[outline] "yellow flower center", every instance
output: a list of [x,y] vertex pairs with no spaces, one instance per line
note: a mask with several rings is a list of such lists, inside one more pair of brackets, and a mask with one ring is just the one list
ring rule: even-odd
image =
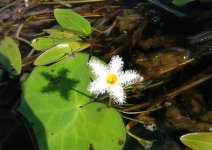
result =
[[118,80],[117,75],[111,73],[107,75],[106,78],[106,82],[109,84],[115,84]]

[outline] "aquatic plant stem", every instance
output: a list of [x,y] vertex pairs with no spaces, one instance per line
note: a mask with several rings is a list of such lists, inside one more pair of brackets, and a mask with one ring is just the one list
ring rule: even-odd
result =
[[126,133],[130,136],[135,139],[146,149],[150,148],[152,145],[152,141],[145,140],[135,135],[128,130],[126,130]]
[[29,45],[31,45],[31,43],[27,40],[19,36],[22,29],[24,25],[25,24],[21,24],[18,29],[15,36],[16,38],[17,39],[28,44]]
[[128,111],[118,110],[122,113],[127,114],[149,114],[149,113],[160,109],[164,107],[165,106],[157,105],[159,106],[154,105],[154,106],[149,108],[145,111],[133,111],[135,112]]
[[112,101],[111,95],[110,97],[109,95],[109,100],[108,107],[111,107]]
[[132,118],[124,116],[123,114],[122,116],[123,118],[134,121],[138,122],[142,124],[144,124],[144,121]]
[[190,89],[197,86],[202,83],[206,81],[207,81],[212,78],[212,74],[208,74],[210,75],[205,75],[205,76],[195,81],[188,83],[187,83],[180,87],[176,90],[166,95],[167,99],[170,100],[175,99],[173,98],[180,94],[188,90],[189,89]]

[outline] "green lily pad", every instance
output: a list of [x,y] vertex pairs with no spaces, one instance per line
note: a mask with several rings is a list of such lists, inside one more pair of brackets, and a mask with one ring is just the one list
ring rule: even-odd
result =
[[91,31],[91,26],[88,20],[84,18],[79,14],[71,10],[65,9],[55,9],[54,14],[55,17],[58,23],[64,28],[69,30],[75,34],[82,36],[86,36],[90,35]]
[[76,36],[73,37],[65,38],[46,37],[42,37],[35,39],[31,42],[31,46],[36,50],[44,50],[52,47],[59,44],[66,42],[72,42],[81,41],[81,38],[80,38]]
[[22,64],[21,59],[21,55],[18,46],[13,39],[9,37],[6,37],[1,41],[0,46],[0,63],[5,67],[7,71],[14,75],[17,75],[21,73],[21,68]]
[[54,47],[49,49],[43,53],[35,60],[34,65],[45,65],[55,62],[59,60],[63,57],[69,53],[74,52],[78,52],[83,50],[89,47],[91,45],[88,43],[72,42],[65,42],[67,43],[63,43],[58,45]]
[[121,150],[125,140],[125,128],[120,114],[114,108],[109,108],[105,105],[100,103],[91,103],[89,91],[87,91],[87,87],[90,81],[87,64],[89,56],[85,54],[76,54],[75,56],[66,58],[50,66],[39,66],[35,68],[23,85],[23,90],[22,101],[19,110],[27,119],[32,126],[39,145],[40,150],[66,150],[70,149],[77,150],[91,149],[100,150],[106,150],[110,149],[117,150]]
[[192,133],[181,136],[180,139],[185,145],[194,150],[212,150],[212,132],[201,132],[197,133]]

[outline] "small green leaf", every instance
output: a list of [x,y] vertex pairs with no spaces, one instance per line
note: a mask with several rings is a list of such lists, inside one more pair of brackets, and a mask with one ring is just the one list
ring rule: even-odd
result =
[[23,85],[23,90],[22,101],[19,110],[31,124],[38,142],[39,148],[41,150],[87,150],[91,149],[100,150],[122,150],[126,136],[125,127],[120,114],[113,108],[108,108],[105,104],[91,102],[90,97],[90,93],[86,90],[90,81],[87,64],[89,56],[86,54],[81,54],[79,53],[74,56],[65,58],[63,60],[48,66],[39,66],[34,69]]
[[78,36],[74,34],[68,30],[65,29],[59,26],[56,26],[56,27],[48,29],[43,30],[48,33],[50,37],[61,38],[67,38],[74,37]]
[[91,45],[88,43],[72,42],[65,42],[67,43],[63,43],[58,45],[54,47],[49,49],[43,53],[35,60],[34,65],[44,65],[49,64],[55,62],[59,60],[67,54],[71,52],[77,52],[85,49],[89,47]]
[[59,44],[66,42],[72,42],[81,41],[81,38],[80,38],[76,36],[73,37],[65,38],[46,37],[41,37],[33,40],[31,44],[32,47],[36,50],[42,50],[47,49]]
[[201,132],[197,133],[192,133],[181,136],[180,139],[185,145],[194,150],[212,150],[212,132]]
[[21,66],[22,64],[21,59],[21,55],[19,49],[17,45],[13,39],[9,37],[6,37],[1,41],[0,46],[0,63],[5,67],[7,71],[14,75],[17,75],[21,73]]
[[79,14],[71,10],[65,9],[55,9],[54,14],[57,21],[62,27],[69,30],[75,34],[82,36],[88,36],[91,32],[91,26],[89,22]]

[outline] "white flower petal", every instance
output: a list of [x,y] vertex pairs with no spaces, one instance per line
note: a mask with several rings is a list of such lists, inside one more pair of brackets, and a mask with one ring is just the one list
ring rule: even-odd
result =
[[104,80],[100,79],[96,79],[98,80],[95,80],[89,84],[88,89],[88,91],[92,93],[92,94],[96,94],[96,95],[100,94],[104,94],[106,91],[107,86]]
[[90,60],[88,63],[88,65],[91,69],[93,74],[98,78],[101,77],[101,78],[105,78],[108,72],[108,71],[107,67],[100,62],[96,60]]
[[126,95],[123,88],[120,84],[115,84],[117,85],[110,86],[109,89],[109,93],[110,95],[113,99],[115,103],[121,104],[125,103]]
[[143,79],[143,77],[139,75],[136,71],[132,70],[128,70],[124,72],[125,73],[120,74],[119,79],[119,83],[123,85],[124,86],[125,86],[136,83],[137,82],[141,82]]
[[115,57],[114,55],[111,59],[110,63],[108,64],[109,68],[109,72],[112,73],[117,74],[122,71],[124,63],[122,60],[122,58],[117,55]]

